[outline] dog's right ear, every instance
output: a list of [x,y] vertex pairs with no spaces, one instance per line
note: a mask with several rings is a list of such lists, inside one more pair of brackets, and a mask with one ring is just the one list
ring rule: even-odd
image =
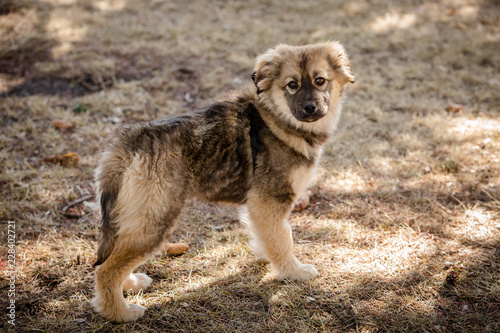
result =
[[336,72],[338,80],[343,84],[349,83],[354,83],[354,76],[351,69],[351,64],[343,46],[337,42],[327,42],[326,44],[328,55],[328,60],[332,69]]
[[257,95],[265,91],[271,87],[273,79],[276,75],[278,64],[280,58],[280,54],[274,49],[270,49],[263,54],[257,57],[256,64],[254,70],[251,77],[257,89]]

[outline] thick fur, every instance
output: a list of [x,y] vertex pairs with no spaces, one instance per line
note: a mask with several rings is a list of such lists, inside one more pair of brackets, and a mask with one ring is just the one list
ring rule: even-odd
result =
[[134,321],[144,313],[145,307],[126,304],[121,291],[131,289],[135,291],[146,288],[153,282],[147,275],[131,272],[150,257],[172,230],[186,200],[195,197],[215,202],[225,202],[243,205],[242,218],[248,225],[253,237],[251,244],[257,255],[270,261],[279,279],[287,278],[305,280],[315,277],[318,273],[314,266],[300,263],[292,252],[292,235],[287,219],[293,202],[307,186],[321,155],[323,146],[335,129],[341,112],[341,101],[344,85],[353,80],[349,61],[342,46],[337,41],[299,47],[280,45],[258,57],[253,78],[254,86],[233,93],[222,100],[200,111],[124,127],[113,138],[101,158],[96,174],[97,189],[102,211],[102,236],[97,253],[94,309],[105,317],[116,322]]

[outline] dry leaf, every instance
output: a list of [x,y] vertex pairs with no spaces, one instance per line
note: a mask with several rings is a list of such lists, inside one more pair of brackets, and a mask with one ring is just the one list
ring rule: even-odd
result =
[[459,112],[463,110],[463,106],[458,104],[450,104],[444,109],[448,112],[455,112],[455,113]]
[[50,163],[59,163],[59,157],[55,155],[48,155],[43,158],[44,161]]
[[60,120],[55,120],[54,122],[53,120],[53,125],[56,129],[61,130],[70,130],[74,128],[75,127],[74,124],[68,122],[58,121]]
[[189,245],[184,243],[170,243],[166,245],[165,244],[164,250],[166,251],[167,255],[174,256],[178,256],[183,254],[189,249]]
[[44,161],[50,163],[59,164],[66,167],[71,166],[77,166],[79,161],[80,157],[77,153],[73,152],[69,152],[71,153],[67,153],[60,156],[53,155],[49,155],[43,158]]
[[75,166],[78,164],[80,157],[77,153],[73,152],[65,154],[59,157],[61,166]]
[[463,31],[466,31],[468,28],[466,24],[462,22],[457,22],[456,25],[456,27]]

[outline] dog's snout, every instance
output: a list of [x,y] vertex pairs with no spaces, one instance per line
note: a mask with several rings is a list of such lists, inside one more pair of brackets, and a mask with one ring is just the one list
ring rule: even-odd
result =
[[304,110],[306,114],[312,114],[316,111],[316,107],[315,103],[306,103],[304,106]]

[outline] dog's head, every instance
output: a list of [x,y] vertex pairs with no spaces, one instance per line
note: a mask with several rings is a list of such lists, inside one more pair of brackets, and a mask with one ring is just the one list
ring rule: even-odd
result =
[[316,122],[331,113],[335,113],[330,117],[337,119],[340,111],[340,101],[344,85],[354,80],[349,61],[344,49],[338,42],[327,42],[327,43],[299,46],[279,45],[275,48],[269,50],[258,57],[252,78],[257,89],[259,96],[265,105],[279,116],[300,127],[307,126],[303,124]]

